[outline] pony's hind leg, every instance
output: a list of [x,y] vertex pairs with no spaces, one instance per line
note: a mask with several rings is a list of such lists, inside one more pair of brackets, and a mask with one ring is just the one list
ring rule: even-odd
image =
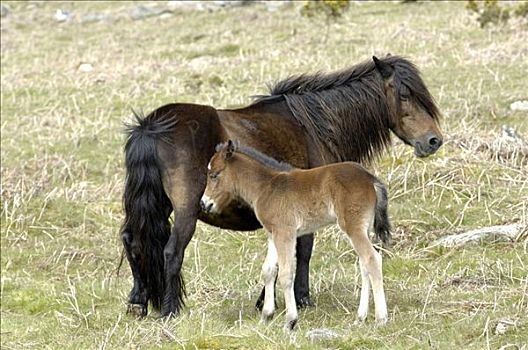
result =
[[295,273],[293,269],[295,254],[296,238],[294,233],[286,230],[286,231],[275,232],[272,234],[274,243],[277,250],[279,270],[278,269],[279,282],[283,290],[286,307],[286,322],[284,326],[284,330],[293,330],[298,320],[298,315],[294,292],[294,278]]
[[161,312],[164,317],[178,314],[184,305],[185,287],[181,273],[185,250],[194,233],[200,208],[200,201],[206,186],[206,170],[207,162],[199,159],[187,159],[193,156],[192,152],[185,154],[181,151],[176,155],[179,162],[166,170],[166,175],[163,180],[165,190],[172,204],[174,216],[174,224],[167,242],[163,250],[165,291],[162,304]]
[[122,240],[124,247],[126,256],[133,275],[133,287],[129,294],[128,306],[127,307],[127,312],[137,317],[143,317],[147,315],[148,295],[147,289],[140,275],[140,268],[139,253],[137,243],[133,241],[133,236],[131,231],[127,226],[122,233]]
[[268,249],[266,258],[264,263],[262,267],[262,273],[263,279],[265,286],[265,291],[263,300],[262,315],[261,321],[264,322],[270,321],[268,320],[272,318],[275,310],[275,283],[277,276],[277,266],[278,260],[277,251],[274,243],[270,235],[268,239]]
[[345,219],[339,220],[339,227],[350,237],[351,242],[359,257],[362,273],[362,287],[360,305],[358,309],[358,317],[360,320],[366,316],[368,309],[368,291],[364,289],[368,287],[365,276],[367,273],[372,287],[375,307],[376,321],[379,324],[386,324],[388,315],[383,285],[382,264],[382,260],[381,256],[374,248],[368,237],[368,228],[370,227],[371,219],[365,220],[355,219]]

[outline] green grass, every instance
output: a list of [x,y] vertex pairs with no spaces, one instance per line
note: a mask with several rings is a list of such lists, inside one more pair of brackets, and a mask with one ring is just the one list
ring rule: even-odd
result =
[[[300,16],[298,3],[270,12],[262,5],[206,11],[176,10],[172,15],[135,21],[129,17],[137,3],[39,3],[7,2],[12,12],[1,21],[1,183],[1,347],[6,349],[37,348],[239,348],[256,349],[289,348],[330,348],[349,349],[498,348],[510,344],[526,349],[528,341],[528,249],[526,238],[513,242],[485,242],[452,249],[430,246],[440,236],[484,226],[518,222],[526,226],[528,213],[527,155],[515,154],[495,142],[503,124],[513,126],[528,141],[528,113],[508,109],[512,102],[528,98],[526,87],[528,25],[517,18],[502,26],[482,29],[460,2],[440,2],[404,5],[396,3],[353,3],[344,18],[331,26],[324,41],[325,24]],[[411,149],[394,140],[394,147],[372,168],[389,185],[395,244],[384,257],[384,273],[390,321],[386,327],[376,327],[371,316],[366,324],[354,325],[359,296],[357,256],[334,227],[317,234],[311,269],[311,292],[317,306],[300,312],[298,330],[290,336],[281,331],[284,315],[279,313],[269,325],[261,325],[253,305],[260,291],[260,271],[267,243],[263,232],[246,233],[223,231],[200,223],[187,251],[183,269],[188,291],[187,306],[179,318],[163,321],[154,312],[141,322],[125,314],[126,302],[132,281],[126,262],[118,275],[117,270],[122,252],[118,231],[123,215],[121,205],[123,182],[123,123],[131,114],[131,108],[146,112],[169,102],[191,102],[227,107],[249,104],[252,95],[266,93],[266,85],[294,73],[336,70],[386,52],[407,56],[418,65],[444,116],[445,145],[434,157],[416,160]],[[341,337],[311,343],[305,332],[319,328],[331,328]],[[52,16],[59,7],[75,14],[71,23],[56,23]],[[83,15],[105,13],[113,20],[81,24]],[[496,325],[505,318],[515,323],[503,334],[495,334]],[[93,72],[81,73],[77,67],[86,61],[94,66]],[[279,312],[285,306],[279,295]]]

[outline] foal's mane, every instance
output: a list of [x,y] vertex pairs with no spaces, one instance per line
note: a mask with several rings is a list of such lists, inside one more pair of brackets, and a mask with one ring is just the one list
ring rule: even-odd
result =
[[[235,152],[243,154],[257,161],[266,166],[278,171],[287,172],[291,171],[293,168],[289,163],[281,162],[251,147],[244,145],[240,144],[240,142],[236,141],[233,143]],[[224,143],[219,145],[221,147],[226,145],[228,143]]]
[[[381,153],[390,143],[390,128],[396,122],[391,119],[384,89],[384,82],[377,70],[372,59],[343,70],[327,74],[319,73],[293,76],[279,82],[270,88],[270,95],[257,97],[253,104],[269,102],[284,98],[295,119],[304,127],[309,135],[318,143],[325,158],[329,161],[354,161],[368,163]],[[391,64],[394,68],[394,86],[397,92],[403,83],[411,92],[410,99],[419,104],[436,120],[440,115],[433,99],[422,80],[418,70],[410,61],[398,56],[390,56],[379,60]]]

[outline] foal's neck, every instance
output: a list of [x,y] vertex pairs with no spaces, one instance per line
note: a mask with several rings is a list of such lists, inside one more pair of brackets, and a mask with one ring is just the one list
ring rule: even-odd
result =
[[255,203],[275,175],[280,172],[267,166],[266,166],[258,161],[248,157],[244,156],[245,157],[238,160],[237,178],[235,186],[237,194],[253,208]]

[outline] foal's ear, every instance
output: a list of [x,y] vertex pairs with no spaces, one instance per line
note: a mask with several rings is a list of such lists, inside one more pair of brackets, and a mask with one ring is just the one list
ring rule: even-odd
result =
[[380,60],[375,56],[372,56],[373,60],[375,64],[376,68],[380,73],[383,79],[387,79],[391,77],[392,76],[394,72],[394,68],[389,64]]
[[228,140],[225,151],[225,153],[224,157],[226,160],[232,157],[234,150],[234,145],[232,140]]

